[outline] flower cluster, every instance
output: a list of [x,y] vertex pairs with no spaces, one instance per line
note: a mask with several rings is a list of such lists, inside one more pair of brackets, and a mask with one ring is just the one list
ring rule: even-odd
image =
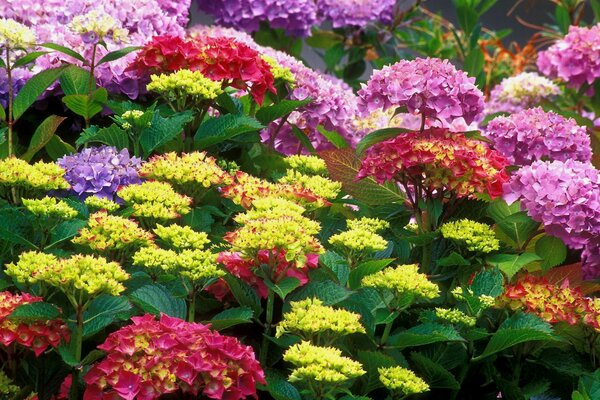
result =
[[415,126],[406,126],[407,120],[418,120],[418,116],[410,114],[396,114],[396,111],[393,107],[386,110],[378,109],[372,111],[365,116],[357,116],[353,122],[354,128],[359,136],[363,136],[373,131],[393,127],[401,127],[406,129],[410,128],[414,130],[419,128],[420,121],[415,121]]
[[[12,82],[13,96],[17,96],[20,90],[31,77],[33,74],[29,69],[23,68],[15,68],[11,74]],[[8,79],[7,73],[5,68],[0,68],[0,105],[6,109],[8,105],[8,94],[9,90]]]
[[475,326],[476,318],[465,314],[465,313],[457,309],[436,308],[435,313],[436,317],[442,320],[449,322],[453,324],[459,324],[471,327]]
[[139,76],[143,77],[147,75],[167,73],[185,69],[197,71],[200,51],[193,41],[188,40],[177,35],[154,36],[151,41],[145,44],[144,48],[138,52],[135,60],[127,69],[136,71]]
[[343,188],[341,182],[333,181],[331,179],[318,175],[308,175],[296,170],[291,169],[277,182],[285,184],[295,185],[308,190],[320,197],[327,199],[335,199]]
[[12,19],[1,18],[0,21],[0,49],[10,49],[14,50],[19,49],[27,49],[33,47],[36,42],[36,36],[33,30],[26,26]]
[[18,386],[14,385],[12,380],[2,371],[0,371],[0,394],[2,398],[11,399],[18,395],[20,389]]
[[589,163],[569,160],[564,162],[558,161],[549,162],[537,161],[514,172],[509,183],[505,184],[505,200],[510,203],[520,199],[522,210],[526,210],[529,216],[544,225],[546,232],[561,239],[569,246],[576,249],[582,248],[589,238],[600,234],[600,176],[600,172]]
[[489,253],[500,249],[500,242],[496,237],[494,232],[488,225],[470,220],[466,219],[460,219],[462,220],[448,222],[443,225],[440,229],[443,237],[455,241],[460,245],[464,245],[466,249],[472,252]]
[[219,166],[214,158],[209,156],[204,152],[193,152],[180,155],[173,153],[167,153],[160,155],[153,156],[148,162],[144,163],[139,173],[146,178],[170,183],[180,192],[185,194],[195,199],[199,199],[210,188],[214,186],[219,186],[232,183],[233,178]]
[[300,343],[292,346],[283,354],[283,359],[296,367],[288,378],[290,382],[301,382],[305,381],[312,382],[319,382],[331,384],[340,384],[361,376],[365,374],[361,364],[349,358],[342,355],[341,350],[330,347],[322,347],[313,345],[308,342],[304,341]]
[[412,371],[402,367],[396,366],[397,367],[378,368],[379,378],[383,385],[389,390],[393,392],[398,391],[406,396],[414,394],[423,393],[429,391],[429,385],[423,380],[417,376]]
[[388,242],[374,231],[363,227],[356,227],[340,233],[333,235],[329,238],[329,243],[344,253],[350,258],[354,258],[361,255],[366,255],[377,251],[381,251],[387,248]]
[[79,294],[91,297],[104,293],[110,295],[117,296],[126,289],[121,283],[129,279],[129,275],[115,262],[109,262],[105,259],[87,255],[78,254],[65,259],[59,259],[54,256],[38,252],[30,251],[20,255],[18,263],[6,264],[6,273],[21,283],[30,285],[40,282],[59,289],[70,296],[77,294],[78,299]]
[[596,279],[600,278],[600,235],[589,240],[586,244],[583,250],[581,258],[583,278],[586,279]]
[[366,26],[370,23],[380,21],[386,23],[391,22],[393,17],[392,13],[397,0],[385,0],[381,1],[369,0],[317,0],[318,14],[320,20],[331,21],[333,28],[337,28],[349,26],[362,27]]
[[115,212],[121,207],[118,203],[103,197],[91,196],[85,199],[85,204],[90,210],[99,211]]
[[180,251],[168,250],[155,247],[145,247],[136,252],[133,257],[133,264],[137,266],[148,268],[154,274],[160,271],[171,273],[176,273],[189,279],[193,282],[205,282],[209,279],[219,277],[225,274],[217,267],[217,255],[209,251],[200,249],[185,249]]
[[155,220],[166,220],[175,219],[190,212],[191,198],[177,193],[170,184],[164,182],[154,181],[147,181],[141,184],[127,186],[120,189],[117,193],[119,197],[123,199],[125,203],[133,208],[133,216],[144,219]]
[[422,185],[430,190],[446,190],[455,191],[458,196],[463,197],[486,193],[493,198],[503,194],[502,185],[509,179],[505,169],[508,164],[507,160],[497,152],[491,149],[483,142],[468,138],[461,134],[454,134],[445,129],[433,129],[422,132],[405,132],[395,138],[379,143],[372,147],[363,161],[358,176],[359,180],[370,175],[380,183],[397,178],[404,183],[407,176],[420,181]]
[[347,220],[347,225],[350,230],[358,230],[362,229],[374,232],[379,232],[383,230],[388,229],[390,226],[389,222],[376,218],[360,217],[362,218]]
[[71,184],[73,192],[83,199],[93,195],[113,200],[117,191],[120,187],[141,182],[137,172],[142,161],[135,157],[130,157],[127,148],[119,151],[114,147],[104,146],[86,148],[77,153],[63,157],[56,162],[65,170],[65,179]]
[[304,339],[309,340],[316,337],[323,339],[327,342],[327,338],[334,340],[339,337],[355,333],[365,333],[365,329],[360,322],[360,315],[343,309],[336,309],[332,307],[325,306],[321,300],[308,298],[304,300],[296,302],[291,302],[291,311],[283,315],[283,319],[278,325],[276,329],[276,337],[279,337],[286,333],[290,333],[298,335]]
[[289,68],[281,65],[279,63],[276,59],[266,55],[261,55],[262,59],[270,65],[271,71],[276,82],[283,82],[287,83],[291,87],[293,87],[296,81],[295,77]]
[[553,78],[557,77],[568,83],[570,86],[579,87],[585,84],[591,85],[600,75],[600,59],[594,56],[600,48],[600,24],[590,28],[584,27],[579,27],[573,25],[569,27],[569,33],[562,39],[558,41],[546,50],[539,53],[537,60],[537,65],[540,71],[546,75]]
[[401,299],[407,296],[416,300],[430,300],[439,296],[440,291],[437,285],[429,281],[426,275],[418,272],[418,265],[414,264],[412,265],[400,265],[394,268],[390,267],[384,269],[376,273],[364,277],[361,282],[364,287],[371,287],[382,290],[388,290],[392,292],[396,299]]
[[170,247],[177,249],[201,249],[210,242],[206,233],[202,232],[197,232],[188,226],[181,226],[174,224],[168,226],[158,225],[153,231],[159,239]]
[[327,176],[327,167],[325,161],[321,158],[317,156],[301,155],[292,155],[287,157],[283,160],[288,167],[293,170],[308,175],[316,175]]
[[264,374],[250,346],[244,346],[235,338],[221,335],[217,332],[212,332],[203,324],[191,323],[164,315],[157,321],[153,315],[132,318],[133,323],[110,334],[106,340],[99,348],[108,354],[106,358],[94,365],[84,377],[87,387],[84,395],[85,399],[120,398],[131,399],[138,398],[153,400],[169,393],[196,396],[201,392],[203,396],[213,399],[242,399],[248,396],[256,396],[256,383],[265,384]]
[[475,85],[474,78],[470,78],[463,72],[458,70],[446,60],[431,58],[424,59],[418,58],[411,61],[404,60],[376,71],[358,93],[360,97],[359,107],[365,115],[375,110],[380,109],[386,110],[393,107],[406,107],[410,114],[419,114],[432,119],[437,119],[449,126],[455,120],[461,118],[468,124],[478,119],[483,111],[484,105],[483,94]]
[[566,118],[553,112],[545,112],[539,107],[518,112],[507,117],[498,117],[489,122],[484,135],[493,141],[494,148],[506,157],[512,165],[527,165],[537,160],[555,160],[564,161],[571,159],[582,161],[590,161],[592,156],[590,139],[585,127],[578,126],[574,119]]
[[169,74],[151,75],[150,78],[151,82],[147,86],[147,90],[156,92],[162,95],[170,101],[172,101],[190,96],[196,101],[207,100],[212,100],[222,93],[222,82],[206,78],[201,72],[182,69]]
[[22,199],[23,204],[26,209],[37,217],[52,218],[52,219],[67,220],[71,219],[77,216],[78,212],[65,201],[56,199],[56,198],[46,196],[41,199]]
[[[4,346],[8,346],[13,343],[17,343],[34,351],[35,355],[39,356],[50,346],[57,348],[61,341],[68,341],[69,337],[69,328],[59,320],[37,321],[21,321],[17,319],[12,319],[9,317],[16,308],[22,305],[35,303],[44,301],[39,297],[35,297],[27,293],[19,295],[5,291],[0,293],[0,343]],[[0,394],[2,394],[2,386],[0,386]]]
[[503,79],[500,84],[496,85],[492,90],[490,94],[490,98],[486,106],[486,115],[502,112],[509,113],[515,113],[535,106],[545,99],[550,99],[560,93],[559,87],[550,80],[533,72],[524,72],[517,75]]
[[36,194],[40,192],[46,192],[51,190],[66,189],[70,187],[66,180],[63,178],[64,170],[59,166],[53,163],[47,163],[40,161],[32,165],[23,160],[12,157],[0,160],[0,187],[3,193],[14,188],[29,194]]
[[127,40],[128,31],[121,26],[120,22],[102,10],[94,9],[84,14],[78,15],[73,18],[69,25],[70,30],[82,36],[83,43],[90,43],[94,44],[103,41],[105,37],[110,37],[112,41],[119,44]]
[[99,211],[89,216],[88,226],[80,230],[79,235],[72,239],[73,243],[88,247],[95,252],[113,254],[119,254],[130,253],[141,247],[151,246],[153,237],[150,233],[140,228],[135,221],[118,216],[110,215],[105,211]]

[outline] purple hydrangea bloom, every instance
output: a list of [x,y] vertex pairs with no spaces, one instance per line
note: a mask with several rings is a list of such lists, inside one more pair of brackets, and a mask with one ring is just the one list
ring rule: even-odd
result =
[[558,41],[546,50],[538,53],[537,65],[540,71],[546,75],[553,78],[557,77],[568,83],[571,87],[579,87],[584,84],[592,84],[600,75],[600,57],[597,56],[600,51],[600,24],[590,28],[574,26],[570,26],[568,34],[562,39]]
[[574,119],[566,118],[553,112],[546,112],[539,107],[518,112],[508,117],[498,117],[489,122],[486,129],[485,136],[492,140],[496,149],[502,154],[514,165],[527,165],[537,160],[545,159],[563,161],[570,159],[582,161],[590,161],[592,154],[590,140],[585,127],[578,126]]
[[587,242],[582,253],[581,262],[582,260],[582,271],[584,279],[600,279],[600,236],[596,236]]
[[484,107],[483,93],[475,85],[475,80],[462,71],[458,70],[446,60],[442,60],[435,58],[418,58],[411,61],[403,60],[397,63],[374,72],[369,80],[358,93],[360,97],[359,107],[364,114],[368,114],[375,110],[380,109],[386,110],[393,107],[406,107],[410,114],[420,114],[431,119],[438,119],[445,128],[458,119],[463,119],[466,124],[470,124],[480,118]]
[[313,25],[317,23],[317,7],[314,0],[198,0],[200,9],[210,14],[214,17],[217,24],[251,32],[258,31],[261,22],[268,22],[271,27],[284,29],[289,34],[295,36],[308,36]]
[[118,188],[125,185],[141,183],[138,171],[142,161],[138,158],[130,156],[127,148],[119,151],[114,147],[104,146],[86,148],[77,153],[63,157],[56,162],[66,171],[64,177],[72,185],[72,189],[82,200],[93,195],[114,200]]
[[547,233],[562,239],[570,248],[581,249],[589,239],[600,234],[600,173],[592,164],[571,160],[566,161],[537,161],[516,171],[511,178],[510,182],[504,185],[505,200],[510,203],[520,199],[522,209],[526,211],[531,218],[543,224]]
[[[29,78],[33,75],[28,69],[24,68],[17,68],[12,71],[12,76],[13,98],[17,95],[19,91],[24,85]],[[0,67],[0,105],[6,109],[7,109],[8,95],[8,81],[6,69]]]
[[541,76],[533,72],[526,72],[510,77],[504,79],[492,89],[488,103],[486,105],[486,113],[488,115],[501,112],[514,113],[536,106],[544,99],[549,99],[560,93],[559,87],[549,79]]
[[373,22],[379,22],[388,23],[392,21],[393,17],[393,10],[397,0],[319,0],[317,3],[318,11],[318,15],[321,19],[331,21],[334,28],[350,26],[363,27]]

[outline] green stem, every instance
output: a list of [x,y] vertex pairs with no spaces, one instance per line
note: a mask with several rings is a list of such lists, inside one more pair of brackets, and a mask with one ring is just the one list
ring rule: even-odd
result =
[[196,290],[197,289],[193,288],[190,294],[190,300],[188,314],[188,322],[194,322],[195,320],[196,299]]
[[385,328],[383,334],[381,338],[380,345],[383,346],[387,341],[389,337],[392,327],[394,321],[389,321],[391,322],[386,323]]
[[[90,66],[90,75],[88,89],[88,102],[91,102],[94,88],[95,84],[95,62],[96,56],[97,44],[94,44],[92,50],[92,56]],[[86,114],[85,120],[86,128],[89,128],[90,124],[90,117]]]
[[[80,300],[76,308],[76,329],[72,338],[70,339],[74,341],[75,360],[79,363],[81,360],[82,353],[83,331],[83,320],[84,306],[82,303],[81,295]],[[78,389],[78,382],[80,370],[79,366],[76,366],[72,374],[72,383],[71,388],[69,394],[69,400],[78,400],[79,396]]]
[[13,154],[13,123],[14,125],[13,116],[13,89],[12,74],[12,70],[10,62],[10,49],[7,45],[6,50],[6,66],[8,86],[8,111],[7,115],[8,133],[8,157],[11,157]]
[[262,343],[260,351],[260,363],[263,368],[266,368],[266,364],[268,353],[269,341],[268,337],[271,333],[272,324],[273,320],[273,311],[274,307],[275,293],[269,288],[268,292],[266,314],[266,319],[265,328],[263,336]]

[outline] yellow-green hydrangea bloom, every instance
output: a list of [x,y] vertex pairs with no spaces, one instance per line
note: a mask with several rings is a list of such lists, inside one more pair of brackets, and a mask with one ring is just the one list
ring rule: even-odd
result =
[[326,176],[328,173],[327,167],[325,161],[321,158],[317,156],[305,155],[292,155],[284,158],[283,160],[288,167],[301,173],[308,175],[317,175]]
[[317,337],[330,336],[332,340],[338,337],[355,333],[365,333],[365,329],[360,322],[360,315],[343,309],[336,309],[332,307],[323,305],[322,300],[309,298],[304,300],[296,302],[291,302],[291,311],[283,315],[283,319],[276,328],[276,337],[279,337],[286,333],[290,333],[297,334],[303,338],[308,339]]
[[79,235],[72,239],[73,243],[86,246],[95,251],[102,252],[127,251],[133,251],[141,247],[150,246],[153,242],[152,234],[142,229],[135,221],[118,216],[110,215],[105,211],[100,211],[89,216],[88,226],[80,230]]
[[22,188],[26,190],[33,190],[44,191],[66,189],[71,188],[63,176],[65,172],[61,167],[54,163],[46,163],[41,161],[32,165],[23,160],[12,157],[0,160],[0,185],[11,188],[16,187]]
[[259,198],[253,202],[253,208],[243,213],[239,214],[235,217],[235,221],[241,224],[244,224],[250,221],[260,219],[269,219],[285,217],[295,218],[302,223],[313,224],[315,229],[319,230],[319,228],[314,221],[306,221],[306,218],[301,215],[306,211],[304,207],[296,203],[286,199],[275,197],[267,197],[265,198]]
[[198,232],[187,226],[182,226],[174,224],[167,226],[159,225],[153,230],[156,235],[170,246],[176,249],[203,249],[205,245],[209,243],[208,235],[204,232]]
[[[134,127],[141,129],[146,128],[151,126],[151,121],[153,114],[151,112],[147,114],[141,110],[127,110],[120,117],[122,121],[120,121],[121,125],[123,129],[130,129]],[[146,115],[146,117],[143,116]]]
[[1,18],[0,21],[0,48],[20,49],[18,48],[28,49],[34,46],[36,42],[36,37],[34,31],[30,28],[12,19]]
[[465,245],[468,250],[474,252],[489,253],[500,249],[500,243],[491,227],[485,224],[466,219],[461,220],[448,222],[443,225],[440,230],[444,238],[453,240],[461,244]]
[[114,212],[121,208],[119,204],[109,199],[101,197],[95,196],[91,196],[85,199],[85,203],[89,209],[96,211],[104,210],[108,212]]
[[362,229],[353,229],[330,236],[329,243],[337,248],[342,252],[351,255],[356,255],[356,253],[368,254],[374,252],[386,249],[388,244],[384,238],[370,230]]
[[279,180],[280,183],[296,185],[309,190],[319,196],[328,199],[333,199],[337,197],[342,188],[341,182],[333,181],[331,179],[317,175],[306,175],[296,170],[287,170],[286,175]]
[[141,184],[128,185],[118,191],[118,196],[123,199],[125,203],[133,208],[132,216],[160,220],[166,220],[175,219],[190,212],[191,198],[180,194],[175,191],[171,185],[165,182],[153,181],[148,181]]
[[191,249],[186,249],[179,252],[152,247],[149,247],[141,249],[133,255],[133,261],[134,265],[148,268],[155,271],[162,270],[166,272],[179,274],[186,277],[194,282],[201,282],[212,278],[216,278],[224,275],[223,271],[219,269],[216,261],[218,255],[206,250]]
[[376,273],[364,277],[361,282],[364,287],[372,287],[378,289],[387,289],[394,293],[395,297],[399,297],[405,295],[411,295],[421,299],[430,300],[439,296],[440,291],[437,285],[428,280],[427,276],[419,272],[417,264],[401,265],[395,267],[388,267]]
[[2,371],[0,371],[0,397],[4,399],[11,399],[16,398],[15,396],[19,393],[20,389],[18,386],[14,385],[12,380]]
[[453,324],[459,324],[471,327],[475,326],[476,322],[476,318],[467,315],[458,309],[454,309],[436,308],[435,313],[436,317],[445,321],[449,322]]
[[289,382],[314,381],[335,384],[345,383],[349,380],[359,377],[365,374],[361,364],[349,358],[342,355],[341,350],[336,348],[315,346],[305,341],[292,346],[283,355],[284,360],[291,363],[297,367],[292,372],[289,378]]
[[18,263],[10,263],[5,266],[7,274],[13,277],[16,281],[32,284],[37,283],[40,279],[43,276],[37,272],[43,271],[51,265],[55,265],[58,261],[57,257],[51,254],[43,253],[36,251],[28,251],[20,254]]
[[423,380],[417,376],[412,371],[402,367],[396,366],[397,367],[380,368],[378,369],[379,375],[379,379],[386,388],[391,391],[400,391],[405,395],[409,395],[427,392],[430,390],[429,385]]
[[125,42],[129,32],[121,26],[120,22],[104,11],[105,10],[94,9],[85,14],[75,16],[70,23],[69,27],[72,31],[81,35],[92,34],[92,33],[98,36],[98,40],[102,40],[106,37],[110,37],[115,43]]
[[290,68],[282,66],[277,60],[269,56],[263,55],[262,54],[261,58],[270,65],[273,76],[275,80],[280,80],[292,84],[296,83],[296,79],[294,75],[291,71]]
[[22,201],[25,208],[33,214],[39,217],[53,218],[67,220],[75,218],[78,214],[77,210],[69,205],[63,200],[59,200],[55,198],[47,196],[41,199],[23,199]]
[[347,220],[347,225],[349,230],[358,229],[362,229],[370,231],[375,233],[376,232],[382,231],[389,228],[390,224],[386,221],[376,218],[363,217],[358,219],[353,219]]
[[191,96],[198,100],[212,100],[223,93],[222,85],[222,81],[214,81],[204,76],[201,72],[182,69],[173,73],[156,75],[151,75],[151,81],[147,86],[147,90],[156,92],[161,94],[170,100],[176,100],[187,96]]

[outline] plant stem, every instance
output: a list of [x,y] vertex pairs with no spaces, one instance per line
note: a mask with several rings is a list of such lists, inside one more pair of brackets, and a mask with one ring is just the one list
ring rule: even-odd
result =
[[260,351],[260,363],[263,368],[266,368],[266,364],[268,353],[269,342],[268,335],[270,337],[273,318],[273,314],[275,295],[273,291],[269,288],[268,292],[266,314],[266,318],[265,329],[263,335],[262,343]]
[[[80,298],[79,304],[77,304],[76,311],[76,329],[73,336],[71,340],[76,341],[74,342],[75,360],[79,363],[81,360],[82,351],[83,333],[83,318],[84,306]],[[72,382],[69,394],[69,400],[78,400],[78,382],[80,369],[79,366],[76,366],[72,374]]]
[[381,336],[380,346],[383,346],[387,341],[389,337],[392,327],[394,321],[389,321],[391,322],[386,323],[384,331],[382,337]]
[[188,314],[188,322],[194,322],[195,320],[196,297],[196,290],[197,289],[193,288],[190,294],[190,300]]
[[10,49],[7,45],[6,52],[6,66],[8,86],[8,111],[7,115],[8,135],[8,157],[11,157],[13,154],[13,123],[14,125],[13,116],[13,93],[12,70],[10,62]]
[[[92,56],[90,66],[90,75],[88,89],[88,102],[91,102],[92,98],[92,93],[95,87],[95,63],[97,47],[97,44],[94,44],[92,48]],[[90,116],[86,114],[85,121],[86,128],[90,127]]]
[[268,143],[268,147],[272,149],[275,149],[275,142],[276,138],[284,125],[287,121],[288,118],[291,114],[288,113],[282,118],[275,131],[271,136]]

